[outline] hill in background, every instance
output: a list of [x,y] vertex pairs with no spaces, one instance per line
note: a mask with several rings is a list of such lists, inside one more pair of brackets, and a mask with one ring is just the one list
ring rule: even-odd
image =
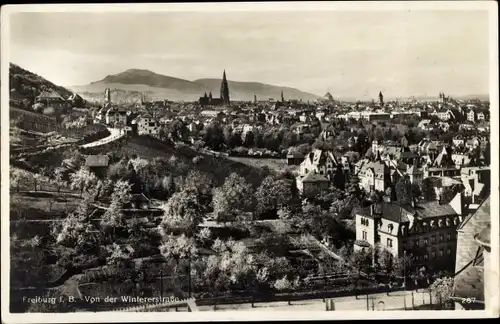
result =
[[[177,101],[195,101],[206,92],[212,92],[213,97],[219,97],[220,89],[221,79],[200,79],[193,81],[186,80],[155,73],[149,70],[131,69],[121,73],[110,75],[99,81],[93,82],[89,85],[75,86],[68,87],[78,93],[87,99],[103,99],[104,90],[109,87],[115,94],[115,98],[111,99],[118,101],[129,101],[140,100],[141,93],[145,94],[149,100],[161,100],[165,99]],[[285,98],[289,99],[316,100],[319,96],[288,87],[283,87],[256,82],[250,82],[228,81],[230,90],[230,96],[232,100],[245,101],[252,101],[255,94],[259,100],[272,98],[279,99],[283,90]]]
[[55,84],[36,74],[26,70],[17,65],[10,63],[9,74],[9,81],[10,99],[17,101],[27,100],[31,103],[33,103],[36,96],[45,91],[50,92],[56,92],[66,99],[72,95],[72,92],[64,87],[56,85]]

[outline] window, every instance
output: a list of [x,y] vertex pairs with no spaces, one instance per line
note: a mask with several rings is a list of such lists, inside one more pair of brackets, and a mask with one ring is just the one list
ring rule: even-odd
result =
[[436,252],[434,251],[432,251],[431,254],[432,259],[435,259],[436,257]]
[[392,224],[388,224],[388,227],[387,225],[389,232],[392,232],[393,228],[393,225]]
[[416,247],[419,247],[420,245],[420,241],[419,240],[415,240],[414,242]]
[[424,245],[428,245],[428,239],[426,238],[424,238]]
[[451,239],[451,234],[448,233],[447,236],[447,240],[450,241]]
[[367,232],[366,231],[362,231],[362,239],[366,241],[367,239]]
[[442,242],[444,241],[444,236],[445,235],[441,234],[439,236],[439,241]]
[[451,250],[449,247],[447,250],[447,254],[450,255],[451,255]]
[[392,239],[388,238],[387,239],[387,245],[388,247],[392,247],[393,246],[392,243],[393,243]]
[[424,254],[423,257],[424,260],[428,260],[428,254]]
[[444,253],[443,249],[440,249],[439,251],[439,255],[441,258],[444,254]]
[[435,243],[436,241],[436,236],[432,236],[431,239],[431,243]]

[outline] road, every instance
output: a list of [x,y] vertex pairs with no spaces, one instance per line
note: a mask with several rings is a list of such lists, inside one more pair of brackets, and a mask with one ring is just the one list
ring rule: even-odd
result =
[[96,141],[89,143],[81,145],[82,148],[86,148],[95,147],[107,144],[121,138],[126,135],[125,134],[125,130],[116,128],[108,128],[109,132],[110,130],[110,135],[106,137]]
[[[417,306],[431,303],[429,293],[422,289],[417,292],[413,291],[390,292],[388,297],[386,293],[369,294],[368,302],[370,310],[403,310],[406,301],[406,306],[407,310],[411,310],[412,306],[412,292],[413,292],[413,305]],[[256,303],[253,309],[250,303],[240,304],[217,305],[216,311],[309,311],[325,311],[325,302],[321,299],[311,299],[313,300],[292,301],[290,306],[286,301],[274,302]],[[335,305],[335,310],[340,311],[367,311],[367,296],[358,296],[360,297],[350,296],[333,298]],[[213,305],[208,306],[198,306],[199,311],[213,311]]]

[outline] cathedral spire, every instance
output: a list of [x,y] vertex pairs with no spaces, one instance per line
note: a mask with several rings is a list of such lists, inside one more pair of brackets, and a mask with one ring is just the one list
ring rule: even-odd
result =
[[224,69],[223,76],[221,84],[221,88],[220,90],[221,94],[220,97],[224,103],[224,104],[229,105],[230,101],[229,94],[229,89],[225,71]]

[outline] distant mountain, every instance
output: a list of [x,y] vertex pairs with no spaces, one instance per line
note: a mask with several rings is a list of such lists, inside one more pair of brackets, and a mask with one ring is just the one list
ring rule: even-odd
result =
[[[153,100],[177,100],[192,101],[196,100],[206,92],[212,92],[213,97],[219,97],[220,93],[220,89],[221,79],[199,79],[194,81],[190,81],[164,75],[158,74],[148,70],[134,69],[129,70],[113,75],[109,75],[99,81],[93,82],[89,85],[75,86],[68,87],[77,92],[86,99],[101,99],[106,88],[112,89],[112,99],[118,101],[125,100],[136,100],[140,97],[140,93],[145,93],[148,99]],[[260,100],[272,98],[279,99],[282,91],[286,99],[292,99],[313,100],[318,98],[318,96],[288,87],[283,87],[255,82],[245,82],[229,81],[230,96],[232,100],[241,100],[250,101],[254,99],[254,94]]]
[[[283,87],[256,82],[228,81],[231,99],[248,101],[253,100],[255,94],[258,100],[266,100],[270,98],[277,99],[281,99],[281,92],[283,92],[284,100],[293,99],[301,99],[304,101],[311,100],[315,100],[319,98],[319,96],[310,93],[304,92],[294,88],[288,87]],[[204,85],[214,96],[219,97],[220,91],[221,79],[198,79],[193,82]]]
[[10,63],[9,72],[9,81],[10,99],[18,101],[28,100],[32,104],[37,95],[43,92],[56,92],[67,100],[73,93],[69,90],[61,86],[56,85],[42,77],[36,74],[22,68],[16,64]]
[[129,70],[113,75],[107,75],[104,79],[93,83],[105,83],[135,85],[144,85],[156,88],[164,88],[175,89],[190,92],[199,92],[204,90],[202,86],[193,82],[186,80],[163,75],[158,74],[148,70],[134,69],[129,69]]

